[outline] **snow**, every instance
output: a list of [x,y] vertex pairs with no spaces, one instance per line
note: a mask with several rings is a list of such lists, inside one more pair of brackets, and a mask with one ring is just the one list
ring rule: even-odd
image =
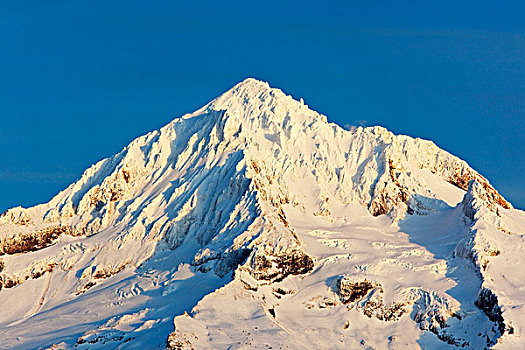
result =
[[[392,133],[381,127],[343,129],[283,92],[255,79],[247,79],[200,109],[131,142],[123,151],[92,166],[73,184],[47,203],[31,208],[13,208],[0,217],[0,241],[3,250],[17,248],[16,253],[2,255],[0,303],[9,306],[0,316],[0,347],[20,349],[43,348],[56,344],[56,348],[163,348],[167,344],[176,348],[426,348],[514,348],[524,346],[520,335],[525,326],[523,273],[519,268],[524,249],[525,213],[512,208],[482,176],[460,159],[438,148],[432,142]],[[350,284],[367,280],[377,287],[359,299],[346,304],[335,285],[342,278]],[[492,310],[503,319],[497,319],[479,304],[478,294],[486,288],[498,299]],[[31,237],[42,237],[46,229],[58,232],[58,237],[35,244]],[[389,312],[395,308],[401,314],[393,317]]]

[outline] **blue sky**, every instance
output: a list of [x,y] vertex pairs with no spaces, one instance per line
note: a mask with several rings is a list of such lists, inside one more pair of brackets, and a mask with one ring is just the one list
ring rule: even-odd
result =
[[306,103],[340,125],[382,125],[395,132],[431,139],[441,147],[463,158],[490,180],[502,194],[518,207],[525,208],[525,9],[522,1],[441,1],[334,1],[327,5],[317,1],[288,2],[218,2],[59,0],[1,0],[0,8],[0,211],[16,205],[29,206],[46,201],[76,179],[93,163],[117,152],[135,137],[161,126],[178,116],[196,109],[246,77],[255,77],[267,81]]

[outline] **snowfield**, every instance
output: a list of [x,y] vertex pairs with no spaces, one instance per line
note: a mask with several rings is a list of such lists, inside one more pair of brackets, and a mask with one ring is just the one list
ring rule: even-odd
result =
[[521,268],[525,254],[525,212],[513,208],[484,178],[463,161],[428,141],[394,134],[379,126],[347,131],[291,97],[261,81],[247,79],[197,111],[174,120],[166,126],[134,140],[119,153],[92,166],[77,181],[44,205],[7,210],[0,218],[0,348],[13,349],[385,349],[525,348],[525,269]]

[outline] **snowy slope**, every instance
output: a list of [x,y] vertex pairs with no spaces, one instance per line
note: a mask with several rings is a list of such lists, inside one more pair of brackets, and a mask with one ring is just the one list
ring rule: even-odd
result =
[[513,348],[525,346],[520,334],[525,330],[523,279],[520,264],[524,246],[525,214],[514,208],[479,174],[463,161],[425,140],[396,135],[381,127],[344,130],[307,106],[255,79],[246,79],[204,107],[136,140],[116,155],[99,162],[86,171],[79,180],[45,204],[28,209],[14,208],[0,216],[0,303],[7,306],[0,316],[0,348],[121,348],[358,348],[484,348]]

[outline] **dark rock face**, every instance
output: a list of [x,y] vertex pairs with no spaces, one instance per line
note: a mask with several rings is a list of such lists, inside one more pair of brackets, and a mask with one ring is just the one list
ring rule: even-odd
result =
[[181,340],[177,339],[175,333],[172,333],[168,338],[167,342],[166,347],[169,350],[178,350],[189,349],[194,350],[194,349],[191,345],[191,343],[187,340]]
[[240,248],[240,249],[228,251],[225,251],[221,256],[215,267],[214,271],[218,276],[222,277],[236,268],[238,265],[243,263],[247,258],[251,252],[251,249],[246,249]]
[[105,279],[110,277],[122,271],[126,266],[126,264],[123,264],[111,270],[100,270],[96,271],[93,275],[93,278],[100,279]]
[[[189,334],[182,332],[178,329],[175,324],[175,329],[168,337],[166,341],[166,350],[192,350],[196,349],[192,346],[190,339],[198,339],[194,334]],[[183,315],[187,316],[186,311]]]
[[280,288],[274,288],[273,291],[273,295],[277,298],[279,299],[286,295],[291,294],[295,294],[296,291],[292,290],[287,290]]
[[8,238],[0,239],[0,255],[9,254],[25,253],[38,250],[54,244],[58,237],[64,234],[76,236],[82,234],[82,232],[77,232],[69,226],[53,226],[29,233],[22,233]]
[[401,316],[407,312],[406,307],[406,303],[402,302],[394,302],[390,304],[385,305],[382,298],[378,298],[378,300],[368,300],[365,304],[363,308],[363,312],[367,317],[372,318],[376,318],[382,321],[397,321]]
[[389,210],[389,205],[387,204],[387,200],[384,195],[381,195],[381,196],[370,203],[369,208],[370,213],[374,216],[376,217],[378,216],[387,214]]
[[278,267],[282,272],[283,278],[289,275],[295,275],[304,274],[309,272],[313,270],[314,264],[313,259],[307,255],[299,251],[295,251],[290,254],[281,256],[278,262]]
[[124,340],[124,343],[132,340],[134,338],[123,339],[126,337],[121,332],[117,331],[115,332],[110,332],[104,336],[88,335],[80,337],[77,341],[77,345],[88,344],[92,344],[103,345],[107,348],[111,342],[120,342]]
[[380,285],[367,280],[353,282],[348,280],[341,276],[336,283],[336,292],[340,299],[342,303],[347,304],[358,300],[366,296],[371,290]]
[[278,282],[290,275],[298,275],[307,273],[313,270],[314,262],[312,258],[300,250],[295,250],[281,256],[277,256],[258,254],[252,260],[251,265],[252,269],[251,273],[254,278],[258,280],[264,280],[274,282]]
[[396,205],[403,203],[406,205],[407,211],[410,215],[414,213],[414,209],[411,207],[410,202],[411,196],[406,188],[402,185],[400,183],[398,179],[401,172],[395,167],[393,161],[387,158],[389,179],[388,182],[380,186],[377,183],[372,190],[376,194],[368,206],[369,212],[374,216],[384,215],[389,213]]
[[455,173],[451,175],[447,181],[451,184],[457,187],[466,191],[468,188],[469,181],[473,178],[473,175],[469,173],[464,174],[460,173]]
[[[498,304],[498,300],[497,296],[493,294],[491,290],[487,288],[482,288],[478,295],[478,299],[475,301],[475,305],[482,310],[487,317],[493,322],[495,323],[501,335],[506,331],[506,326],[503,318],[501,309]],[[512,331],[509,329],[509,333]]]
[[355,281],[341,275],[335,283],[335,291],[342,303],[347,304],[358,303],[358,307],[362,310],[363,314],[370,318],[375,318],[382,321],[397,321],[401,316],[407,312],[407,303],[403,302],[395,302],[385,305],[383,298],[383,289],[381,284],[366,279]]

